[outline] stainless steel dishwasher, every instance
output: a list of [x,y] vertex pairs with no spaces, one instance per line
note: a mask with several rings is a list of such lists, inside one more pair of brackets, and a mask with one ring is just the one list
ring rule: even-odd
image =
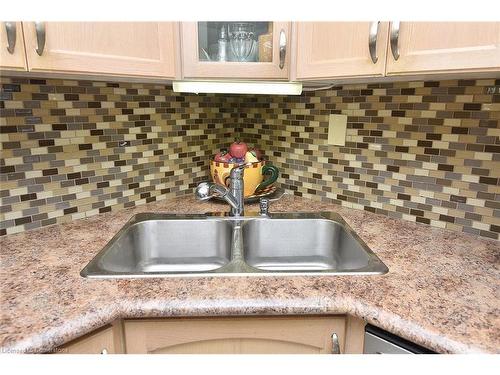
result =
[[368,324],[365,329],[364,354],[435,354],[435,352],[392,334],[377,327]]

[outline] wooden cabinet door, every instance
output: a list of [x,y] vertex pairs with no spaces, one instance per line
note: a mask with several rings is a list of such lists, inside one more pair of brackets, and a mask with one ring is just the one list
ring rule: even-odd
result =
[[[290,23],[286,22],[272,22],[272,46],[271,61],[265,62],[205,61],[201,53],[205,53],[199,44],[199,22],[181,22],[181,28],[182,50],[182,67],[183,77],[190,79],[196,78],[258,79],[263,79],[288,80],[289,76],[290,46]],[[280,37],[283,36],[286,43],[283,63],[280,67]]]
[[344,316],[328,317],[252,317],[230,318],[201,318],[169,319],[125,320],[124,324],[126,348],[127,353],[142,354],[146,353],[195,354],[309,354],[332,353],[332,333],[336,333],[339,339],[341,351],[356,352],[362,353],[364,323],[355,327],[357,341],[351,338],[346,341],[346,326],[353,327],[352,323],[347,325]]
[[[388,22],[377,23],[365,22],[296,22],[294,32],[296,39],[296,80],[303,80],[362,77],[379,77],[384,75],[388,37]],[[373,46],[374,58],[372,59],[370,52],[370,42],[369,38],[371,31],[374,36]]]
[[121,324],[123,322],[118,321],[110,325],[106,326],[98,330],[70,342],[58,348],[58,350],[54,353],[61,354],[114,354],[123,353],[123,342],[122,338],[123,332]]
[[[27,71],[25,50],[22,26],[21,22],[0,22],[0,69],[23,71]],[[12,38],[11,39],[11,47],[9,52],[8,45],[8,30]]]
[[[397,47],[399,51],[399,58],[395,60],[392,47],[388,53],[387,64],[387,75],[458,72],[477,72],[500,71],[500,22],[399,22],[399,37],[393,36],[393,42],[397,40]],[[391,23],[391,33],[397,29],[397,23]]]
[[103,75],[136,76],[153,78],[175,78],[176,74],[177,32],[178,23],[169,22],[45,22],[45,45],[41,56],[36,52],[37,44],[37,35],[34,22],[22,22],[25,32],[28,66],[30,71],[42,72],[74,73]]

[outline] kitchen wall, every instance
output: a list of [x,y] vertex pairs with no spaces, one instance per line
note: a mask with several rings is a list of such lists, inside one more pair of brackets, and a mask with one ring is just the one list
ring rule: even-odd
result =
[[[500,84],[498,80],[460,80],[349,85],[295,96],[273,96],[183,95],[174,93],[165,85],[46,79],[0,77],[0,135],[1,139],[0,178],[0,235],[7,234],[191,193],[194,186],[208,177],[208,157],[217,149],[230,143],[236,135],[252,144],[259,145],[282,171],[281,184],[296,195],[418,222],[498,239],[500,228],[500,127],[500,95],[487,94],[487,87]],[[327,145],[328,114],[348,115],[347,141],[345,147]]]
[[[487,94],[487,87],[500,85],[500,79],[384,83],[340,86],[324,91],[310,92],[298,97],[266,96],[243,98],[240,104],[240,124],[243,128],[242,138],[265,149],[270,158],[283,172],[281,180],[285,188],[297,195],[448,229],[457,230],[497,239],[500,231],[500,126],[500,95]],[[348,127],[345,147],[327,145],[328,114],[347,114]]]
[[[67,221],[189,193],[198,182],[205,180],[208,173],[207,157],[232,136],[237,120],[237,99],[211,95],[178,95],[163,85],[0,77],[0,135],[1,139],[0,178],[0,235],[7,234]],[[121,142],[127,142],[126,146],[120,146]]]

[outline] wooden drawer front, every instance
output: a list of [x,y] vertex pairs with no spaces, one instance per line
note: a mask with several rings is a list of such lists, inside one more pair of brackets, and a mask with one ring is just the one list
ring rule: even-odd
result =
[[339,338],[342,353],[346,347],[346,319],[341,315],[331,317],[253,317],[231,318],[197,318],[145,320],[126,320],[124,323],[126,352],[137,354],[143,353],[207,354],[315,354],[332,352],[332,333],[336,333]]

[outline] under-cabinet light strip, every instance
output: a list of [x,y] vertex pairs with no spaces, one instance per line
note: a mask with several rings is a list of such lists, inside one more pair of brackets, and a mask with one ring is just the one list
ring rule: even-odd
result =
[[216,93],[239,94],[255,94],[288,95],[300,95],[302,92],[302,83],[294,82],[255,82],[233,81],[173,81],[173,88],[174,92],[195,93]]

